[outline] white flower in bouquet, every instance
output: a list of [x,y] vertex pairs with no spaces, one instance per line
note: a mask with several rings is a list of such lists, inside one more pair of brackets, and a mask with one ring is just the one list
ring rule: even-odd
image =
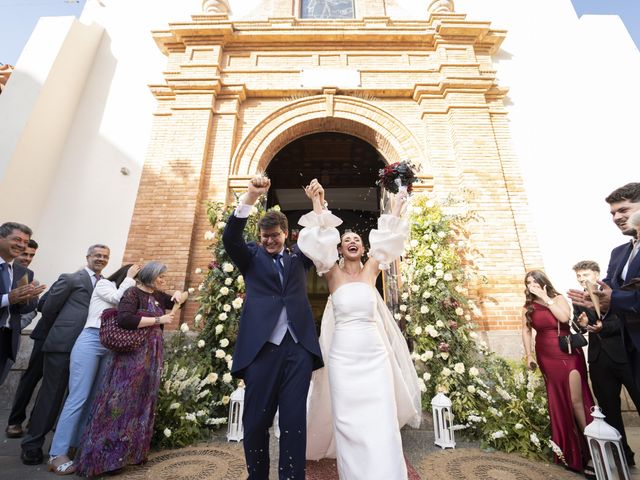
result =
[[207,384],[214,384],[218,379],[218,374],[214,372],[210,372],[205,379]]
[[491,438],[495,440],[496,439],[504,438],[506,435],[506,434],[503,430],[499,430],[495,432],[494,431],[491,435]]
[[473,331],[469,333],[469,337],[473,339],[476,339],[478,336],[476,332]]
[[195,292],[195,288],[191,287],[188,289],[188,293],[191,294],[193,294]]
[[427,264],[424,268],[424,269],[426,273],[430,273],[434,271],[434,267],[430,264]]
[[428,285],[432,287],[437,285],[437,279],[435,278],[430,278],[428,281]]
[[[433,256],[433,251],[431,249],[427,249],[424,251],[424,255],[427,257],[429,257]],[[433,267],[430,268],[432,269],[428,271],[431,271],[433,270]]]
[[476,387],[472,385],[470,385],[467,387],[467,391],[472,394],[475,394],[476,392]]
[[440,262],[439,262],[435,264],[435,268],[438,270],[442,270],[443,268],[443,264]]
[[224,338],[220,340],[219,344],[222,348],[226,348],[229,344],[229,340],[226,338]]
[[540,447],[540,441],[536,433],[534,432],[533,431],[530,435],[530,440],[536,447]]
[[503,399],[507,401],[511,401],[512,400],[512,396],[503,388],[499,386],[497,386],[495,387],[497,392]]
[[227,368],[230,370],[232,370],[233,362],[233,360],[231,359],[229,360],[227,360]]
[[179,369],[175,375],[175,378],[178,380],[183,380],[186,376],[188,372],[186,368],[183,367]]
[[205,288],[204,284],[202,283],[201,282],[198,286],[198,291],[202,292]]
[[411,249],[412,248],[416,248],[419,244],[418,240],[414,239],[413,238],[410,242]]
[[405,314],[405,320],[408,322],[410,322],[412,318],[411,317],[408,313],[406,316]]
[[463,363],[461,362],[459,362],[454,365],[454,371],[459,374],[463,374],[465,371],[465,367]]
[[184,418],[189,421],[197,422],[196,415],[193,413],[187,413]]
[[432,338],[436,338],[439,334],[438,332],[433,325],[427,325],[425,328],[425,332],[431,336]]
[[204,235],[204,239],[209,241],[214,239],[215,237],[215,235],[213,231],[207,230]]
[[428,350],[424,352],[424,353],[421,357],[421,358],[423,361],[427,361],[432,359],[434,355],[434,352],[430,350]]
[[224,321],[227,320],[228,317],[226,313],[223,312],[219,314],[218,318],[220,321]]
[[403,304],[402,303],[399,307],[399,308],[401,312],[406,312],[407,310],[407,305]]
[[232,359],[232,355],[231,354],[227,354],[225,357],[225,361],[228,362]]
[[207,413],[207,411],[203,410],[199,410],[196,412],[196,416],[199,417],[205,416]]
[[200,339],[197,343],[197,347],[199,348],[203,348],[205,345],[205,341],[202,339]]
[[394,314],[394,319],[398,321],[401,320],[401,314],[397,313]]
[[407,292],[403,292],[401,296],[402,300],[407,300],[409,296],[409,293]]
[[437,320],[435,324],[436,327],[439,328],[443,328],[445,326],[443,322],[441,320]]
[[470,375],[475,377],[479,375],[479,370],[475,367],[470,367],[469,369],[469,373]]
[[466,321],[470,321],[471,320],[471,316],[469,314],[465,314],[464,317]]
[[450,354],[447,352],[443,352],[438,355],[444,360],[447,360],[449,358]]
[[429,307],[426,305],[422,305],[420,309],[420,313],[422,314],[426,314],[429,313]]
[[417,352],[412,352],[410,355],[411,359],[415,361],[421,358],[420,354],[416,353]]
[[189,331],[189,327],[188,324],[184,323],[180,325],[180,331],[183,333],[187,333]]
[[231,306],[228,304],[224,304],[222,308],[223,308],[223,311],[228,313],[229,312],[231,311]]
[[549,439],[548,443],[550,447],[556,456],[566,465],[567,465],[565,458],[561,449],[553,440]]
[[427,299],[431,297],[431,293],[429,291],[425,290],[422,295],[423,298],[426,299]]
[[221,324],[217,324],[215,328],[215,334],[218,335],[223,332],[224,326]]
[[443,376],[447,377],[451,375],[451,373],[452,373],[450,369],[446,367],[444,367],[441,372]]
[[164,436],[167,438],[171,437],[172,433],[172,432],[169,428],[165,428],[163,431]]
[[418,215],[422,214],[422,208],[417,206],[416,206],[412,208],[412,211],[414,215]]
[[165,392],[168,393],[171,391],[172,382],[170,380],[166,380],[168,381],[165,381],[164,386]]
[[199,267],[195,269],[195,274],[202,274],[202,269]]
[[411,291],[415,293],[417,293],[419,290],[419,286],[415,284],[414,283],[411,287]]
[[239,309],[242,307],[243,303],[243,299],[242,297],[238,297],[232,301],[232,305],[234,309]]
[[239,285],[243,285],[244,283],[244,279],[242,275],[239,275],[236,280],[237,284]]
[[534,398],[534,393],[532,391],[528,391],[526,394],[526,396],[527,400],[532,401]]
[[423,332],[423,330],[421,326],[416,326],[414,329],[414,334],[417,335],[421,335]]
[[449,282],[453,280],[453,277],[451,273],[448,272],[444,274],[443,279],[448,282]]
[[232,382],[232,375],[229,373],[225,373],[222,378],[223,382],[228,384]]
[[463,287],[460,285],[456,285],[454,288],[457,293],[462,293],[464,291],[464,287]]
[[503,415],[503,413],[495,408],[496,407],[489,407],[489,412],[496,417],[502,417]]
[[437,233],[438,237],[442,239],[446,237],[446,233],[443,231],[438,231]]
[[455,309],[455,313],[459,316],[462,316],[464,313],[464,311],[462,307],[458,307]]
[[169,407],[169,410],[175,410],[179,408],[181,404],[178,402],[173,402],[175,403],[171,403]]
[[229,288],[225,286],[224,286],[220,288],[219,292],[223,295],[228,295],[229,291]]
[[469,415],[467,418],[467,420],[473,423],[478,423],[482,421],[482,417],[475,415]]
[[427,390],[426,384],[425,384],[423,379],[419,378],[418,377],[419,388],[422,393],[426,392]]
[[429,381],[431,378],[431,374],[428,372],[424,372],[426,373],[423,373],[422,377],[424,381]]
[[197,325],[201,322],[203,318],[202,314],[197,314],[194,318],[194,323]]
[[441,270],[436,270],[435,275],[438,278],[440,278],[444,276],[444,272]]
[[231,263],[227,262],[225,262],[222,267],[223,272],[227,273],[231,273],[234,269],[234,267]]
[[230,286],[233,282],[233,278],[229,278],[231,277],[225,279],[224,283],[226,286]]
[[514,429],[516,430],[520,430],[524,428],[524,427],[521,423],[517,423],[514,425]]
[[221,230],[225,228],[226,227],[226,223],[221,221],[217,223],[217,228]]
[[219,359],[221,359],[225,357],[225,352],[223,350],[219,349],[217,349],[215,353],[215,357]]
[[196,400],[199,400],[203,398],[209,394],[210,392],[210,390],[208,389],[204,389],[206,390],[203,390],[199,393],[196,396]]

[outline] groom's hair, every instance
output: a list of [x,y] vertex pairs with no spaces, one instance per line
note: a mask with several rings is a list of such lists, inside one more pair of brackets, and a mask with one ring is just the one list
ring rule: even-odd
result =
[[266,230],[274,228],[278,226],[282,229],[283,232],[288,232],[288,221],[286,216],[282,212],[274,210],[268,210],[265,214],[258,222],[258,228],[261,230]]

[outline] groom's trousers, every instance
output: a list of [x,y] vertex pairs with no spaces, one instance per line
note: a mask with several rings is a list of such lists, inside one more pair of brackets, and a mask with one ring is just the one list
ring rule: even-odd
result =
[[265,480],[269,478],[269,435],[268,430],[271,426],[277,409],[279,408],[279,426],[280,430],[279,453],[279,480],[305,480],[306,428],[306,403],[312,371],[312,355],[300,344],[295,342],[288,332],[280,345],[266,343],[253,361],[244,371],[245,391],[245,405],[243,417],[244,437],[243,441],[248,472],[248,480]]

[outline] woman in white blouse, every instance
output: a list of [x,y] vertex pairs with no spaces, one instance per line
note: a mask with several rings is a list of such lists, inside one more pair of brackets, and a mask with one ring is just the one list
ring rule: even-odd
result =
[[91,298],[85,327],[77,339],[71,352],[69,383],[69,393],[60,416],[50,450],[49,470],[59,475],[73,474],[76,469],[68,455],[69,447],[77,447],[87,421],[93,398],[101,382],[107,362],[111,355],[110,351],[101,344],[99,334],[102,313],[105,309],[117,306],[123,294],[127,289],[136,285],[135,278],[141,266],[129,264],[123,266],[108,278],[99,280],[96,284]]
[[[359,234],[348,232],[340,237],[336,228],[342,221],[323,208],[325,192],[315,179],[305,190],[314,205],[314,212],[304,215],[299,223],[305,227],[299,234],[298,246],[305,255],[313,260],[319,274],[325,274],[331,295],[323,316],[320,341],[325,367],[315,372],[309,401],[307,445],[307,459],[336,457],[340,478],[352,480],[407,480],[407,472],[399,429],[406,423],[419,427],[421,416],[421,403],[418,379],[405,340],[375,286],[378,273],[401,255],[408,230],[407,222],[399,216],[407,197],[405,192],[398,195],[391,215],[383,213],[378,222],[378,229],[371,230],[369,258],[363,266],[364,245]],[[337,263],[339,251],[343,261]]]

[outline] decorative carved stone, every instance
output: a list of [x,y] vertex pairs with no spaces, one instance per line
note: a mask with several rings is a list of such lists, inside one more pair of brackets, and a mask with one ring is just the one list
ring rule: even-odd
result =
[[228,0],[204,0],[202,4],[202,8],[204,12],[208,14],[221,15],[229,15],[230,11]]
[[450,13],[454,12],[454,4],[453,0],[432,0],[429,5],[428,10],[431,13]]

